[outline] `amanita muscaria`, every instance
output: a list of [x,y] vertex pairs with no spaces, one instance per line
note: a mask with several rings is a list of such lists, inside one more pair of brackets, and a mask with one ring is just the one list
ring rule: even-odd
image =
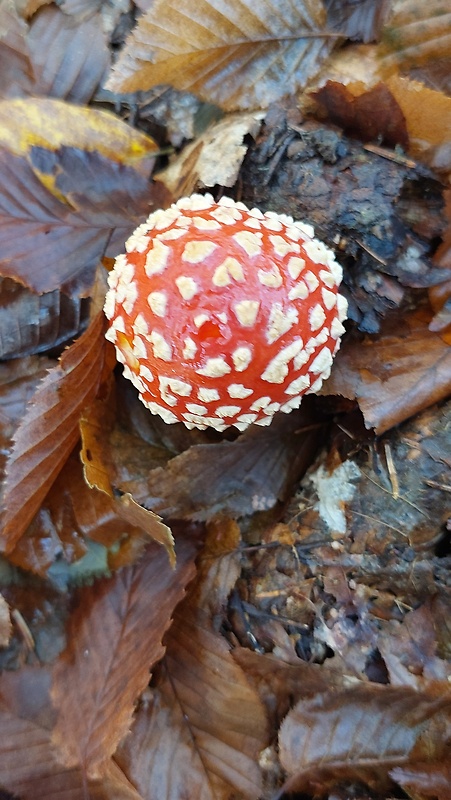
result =
[[298,407],[304,394],[317,392],[330,372],[333,356],[338,349],[347,309],[347,302],[338,292],[343,273],[331,250],[315,238],[313,227],[284,216],[249,208],[226,197],[216,203],[211,195],[194,195],[180,200],[166,210],[157,210],[138,228],[126,242],[126,254],[118,256],[110,276],[104,311],[111,323],[106,337],[116,345],[117,357],[124,365],[124,375],[132,381],[146,407],[169,423],[182,422],[189,428],[211,427],[221,431],[232,425],[243,431],[251,424],[268,425],[277,411],[288,412]]

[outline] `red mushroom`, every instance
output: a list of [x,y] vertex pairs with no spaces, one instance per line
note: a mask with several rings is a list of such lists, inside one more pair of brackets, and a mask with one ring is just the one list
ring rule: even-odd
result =
[[338,348],[348,303],[337,291],[343,274],[332,251],[314,237],[313,227],[284,216],[249,208],[226,197],[216,203],[211,195],[185,197],[166,210],[155,211],[126,242],[126,254],[118,256],[110,276],[104,311],[111,323],[106,337],[115,344],[118,358],[124,365],[124,375],[134,383],[145,406],[169,423],[182,422],[189,428],[214,428],[221,431],[232,425],[243,431],[251,424],[268,425],[277,411],[288,412],[298,407],[304,394],[317,392],[330,371],[333,357]]

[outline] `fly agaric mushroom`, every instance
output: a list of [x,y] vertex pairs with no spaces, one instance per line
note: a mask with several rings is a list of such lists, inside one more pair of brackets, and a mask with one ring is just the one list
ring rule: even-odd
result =
[[268,426],[277,411],[289,412],[299,406],[304,393],[316,393],[329,374],[334,354],[338,350],[347,308],[346,300],[337,292],[343,273],[331,250],[315,238],[313,227],[283,215],[251,209],[226,197],[216,203],[211,195],[193,195],[151,215],[128,239],[125,254],[119,255],[109,276],[109,289],[104,306],[110,325],[106,337],[115,344],[118,360],[124,364],[124,375],[134,383],[145,406],[168,423],[182,422],[189,428],[206,429],[209,425],[220,432],[232,425],[243,431],[252,423]]

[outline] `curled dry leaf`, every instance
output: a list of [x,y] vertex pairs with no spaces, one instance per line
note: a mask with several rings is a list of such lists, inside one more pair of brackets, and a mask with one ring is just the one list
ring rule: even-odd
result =
[[201,14],[196,0],[156,0],[140,21],[127,42],[107,84],[108,89],[123,92],[145,90],[159,84],[169,84],[197,95],[228,110],[264,107],[285,93],[293,93],[314,74],[337,40],[335,35],[326,35],[324,5],[317,0],[304,0],[295,4],[285,4],[282,11],[279,2],[258,0],[251,5],[244,0],[231,0],[224,9],[211,0],[204,1]]
[[110,57],[105,34],[102,28],[101,19],[99,15],[76,22],[59,8],[53,5],[41,9],[32,19],[27,39],[35,81],[34,94],[64,99],[76,103],[86,103],[90,101],[101,82],[110,63]]
[[105,429],[108,425],[110,397],[107,402],[98,400],[88,408],[84,412],[80,422],[80,429],[82,437],[82,446],[81,457],[84,467],[85,480],[92,489],[101,491],[106,497],[107,504],[111,505],[111,510],[131,526],[139,528],[150,537],[164,546],[168,554],[171,566],[175,566],[174,540],[170,528],[164,524],[156,514],[146,509],[135,502],[130,493],[125,493],[119,497],[114,494],[108,472],[109,454],[105,438]]
[[230,115],[207,130],[191,144],[187,146],[177,158],[167,169],[159,173],[159,178],[172,193],[176,197],[191,195],[196,188],[220,186],[231,187],[236,183],[239,170],[247,150],[244,140],[247,135],[256,136],[260,127],[261,115],[257,114],[244,114]]
[[[127,524],[119,515],[109,495],[90,488],[84,479],[79,450],[77,445],[66,462],[25,533],[8,556],[8,560],[22,569],[44,577],[48,575],[63,584],[64,580],[89,581],[136,559],[146,544],[146,537],[142,537],[142,530]],[[105,549],[91,547],[93,542]]]
[[114,576],[83,590],[69,626],[68,645],[55,667],[52,689],[52,700],[58,714],[52,737],[61,754],[61,760],[68,768],[80,765],[95,778],[129,728],[136,700],[149,682],[149,670],[164,653],[162,638],[170,623],[174,608],[183,596],[188,582],[193,576],[197,546],[194,540],[185,535],[179,544],[177,568],[173,571],[167,561],[166,554],[156,545],[151,545],[138,564],[124,568]]
[[326,391],[331,394],[338,394],[358,401],[368,428],[372,427],[380,434],[418,412],[447,397],[451,390],[451,348],[441,337],[428,328],[431,316],[427,309],[420,310],[403,316],[402,329],[397,318],[391,318],[378,336],[364,339],[353,337],[347,339],[337,357],[332,375],[326,385]]
[[0,273],[25,284],[39,293],[53,290],[70,281],[86,290],[91,286],[98,261],[108,246],[115,256],[126,237],[149,212],[154,198],[159,206],[168,192],[159,183],[149,187],[148,179],[154,163],[155,142],[107,113],[70,105],[58,100],[37,99],[25,101],[3,101],[0,106]]
[[4,597],[0,594],[0,647],[3,648],[8,646],[10,639],[12,631],[12,627],[9,607]]
[[357,686],[337,692],[325,692],[299,702],[286,718],[281,727],[279,741],[281,761],[289,776],[284,788],[288,792],[320,792],[346,781],[362,782],[379,791],[386,790],[391,784],[389,774],[394,768],[424,761],[440,765],[446,758],[446,731],[451,719],[451,695],[448,689],[445,694],[430,692],[417,692],[406,687],[379,686],[374,684]]
[[2,528],[0,545],[2,552],[9,552],[21,537],[71,452],[79,436],[78,422],[83,409],[96,395],[104,366],[105,343],[103,314],[99,313],[84,334],[64,352],[57,366],[50,370],[40,385],[15,435],[14,445],[7,462],[6,475],[2,496]]

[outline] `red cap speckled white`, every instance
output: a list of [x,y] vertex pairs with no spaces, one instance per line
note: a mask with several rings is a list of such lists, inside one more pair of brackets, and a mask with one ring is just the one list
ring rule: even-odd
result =
[[168,423],[183,422],[188,428],[210,426],[220,431],[232,425],[243,431],[252,423],[268,425],[277,411],[288,412],[299,406],[303,394],[317,392],[330,372],[333,356],[338,349],[347,310],[346,300],[337,292],[343,274],[331,250],[314,237],[313,227],[284,216],[249,208],[226,197],[217,202],[208,194],[183,198],[166,210],[155,211],[126,242],[126,254],[118,256],[110,276],[104,311],[111,323],[106,337],[115,344],[118,358],[124,365],[124,375],[134,383],[144,404]]

